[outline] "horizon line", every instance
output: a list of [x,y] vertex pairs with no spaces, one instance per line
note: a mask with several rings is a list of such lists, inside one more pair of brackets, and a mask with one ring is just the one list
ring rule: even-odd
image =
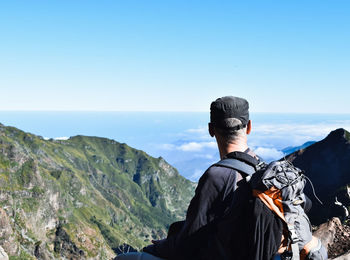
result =
[[[186,110],[162,110],[164,111],[156,110],[1,110],[0,108],[0,113],[3,112],[19,112],[23,113],[34,112],[51,112],[56,113],[54,112],[67,113],[74,112],[89,113],[93,112],[98,113],[111,113],[115,112],[122,113],[208,113],[211,111],[198,110],[194,110],[190,111]],[[286,112],[282,112],[260,111],[250,111],[250,113],[255,114],[289,114],[312,115],[350,115],[350,112],[292,112],[290,111]]]

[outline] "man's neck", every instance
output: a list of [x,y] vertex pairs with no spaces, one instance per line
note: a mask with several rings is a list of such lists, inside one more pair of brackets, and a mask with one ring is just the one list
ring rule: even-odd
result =
[[237,151],[244,152],[248,149],[247,140],[246,138],[243,139],[238,139],[231,143],[227,143],[219,144],[218,142],[218,146],[220,154],[220,158],[223,159],[226,154]]

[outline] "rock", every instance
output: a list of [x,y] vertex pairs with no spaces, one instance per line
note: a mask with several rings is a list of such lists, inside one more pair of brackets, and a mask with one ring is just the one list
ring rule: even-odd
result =
[[0,247],[0,260],[8,260],[9,259],[7,254],[1,246]]
[[34,255],[38,260],[47,260],[51,259],[45,248],[45,245],[42,244],[41,241],[40,241],[35,244]]
[[332,245],[336,234],[337,228],[341,227],[342,226],[340,221],[339,218],[333,218],[328,222],[324,223],[319,226],[317,230],[313,233],[313,235],[319,238],[324,246],[327,248],[331,245]]
[[5,210],[1,208],[0,209],[0,236],[1,240],[0,241],[0,246],[9,253],[8,254],[12,255],[16,254],[16,253],[18,249],[18,245],[16,241],[15,242],[14,232],[12,228],[10,219]]
[[9,258],[7,254],[1,246],[0,247],[0,260],[8,260]]
[[350,260],[350,250],[349,252],[341,256],[334,258],[332,259],[335,260]]
[[342,225],[338,218],[332,218],[331,220],[319,226],[319,227],[314,233],[315,236],[319,238],[323,244],[328,250],[328,257],[331,259],[350,259],[350,226],[346,225]]
[[78,248],[73,241],[72,241],[67,233],[61,225],[60,223],[57,228],[55,233],[56,237],[54,243],[54,251],[57,253],[61,254],[61,256],[68,256],[69,259],[86,259],[84,251]]
[[114,251],[117,255],[125,253],[133,252],[137,252],[137,250],[131,246],[129,245],[124,243],[124,244],[119,245],[117,248],[113,248]]

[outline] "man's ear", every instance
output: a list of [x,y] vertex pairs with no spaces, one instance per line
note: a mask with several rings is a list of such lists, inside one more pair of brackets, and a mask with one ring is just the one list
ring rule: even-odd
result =
[[214,137],[215,134],[214,129],[214,125],[212,123],[208,123],[208,130],[211,137]]
[[249,135],[251,131],[252,127],[251,119],[250,121],[249,119],[246,130],[246,134]]

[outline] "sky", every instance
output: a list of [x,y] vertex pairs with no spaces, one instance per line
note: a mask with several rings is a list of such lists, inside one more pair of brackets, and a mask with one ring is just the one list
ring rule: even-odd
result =
[[234,1],[179,0],[119,1],[58,0],[44,1],[13,0],[0,2],[0,90],[1,95],[0,110],[87,111],[208,111],[210,102],[220,96],[231,95],[244,97],[250,101],[251,112],[294,113],[350,113],[350,47],[350,4],[349,0],[325,1],[316,0],[274,1],[270,0]]

